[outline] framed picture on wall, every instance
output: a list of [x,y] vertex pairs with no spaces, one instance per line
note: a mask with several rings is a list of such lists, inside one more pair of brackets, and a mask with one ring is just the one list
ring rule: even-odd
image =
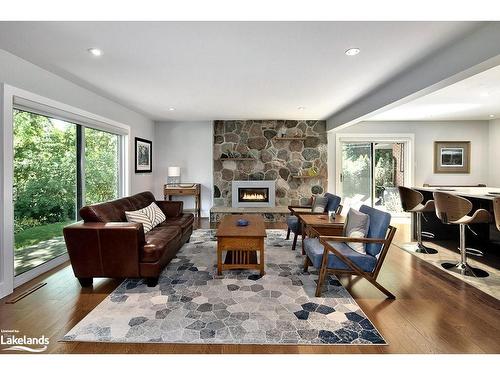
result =
[[470,141],[436,141],[434,144],[434,173],[470,173]]
[[152,173],[152,143],[151,141],[135,137],[135,173]]

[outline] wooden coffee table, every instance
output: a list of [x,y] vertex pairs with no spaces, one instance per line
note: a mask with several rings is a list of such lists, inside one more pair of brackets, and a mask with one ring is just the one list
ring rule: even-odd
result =
[[[264,239],[266,236],[264,221],[261,215],[228,215],[223,218],[220,223],[216,232],[217,242],[217,259],[218,275],[221,275],[223,270],[234,269],[258,269],[262,277],[264,274]],[[245,219],[249,222],[248,226],[236,226],[237,219]],[[226,256],[225,262],[221,261],[225,250]],[[256,256],[258,251],[259,257]]]

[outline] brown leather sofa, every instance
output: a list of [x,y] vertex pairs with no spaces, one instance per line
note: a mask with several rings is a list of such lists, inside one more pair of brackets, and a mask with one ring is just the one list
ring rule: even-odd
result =
[[[84,221],[65,227],[63,231],[66,244],[74,273],[83,287],[92,285],[93,277],[128,278],[146,278],[147,286],[155,286],[162,270],[176,254],[183,244],[189,241],[193,229],[194,215],[183,213],[183,203],[178,201],[156,201],[151,192],[143,192],[135,195],[108,202],[82,207],[80,211],[80,215]],[[144,234],[143,225],[127,222],[125,212],[141,209],[152,203],[156,203],[167,217],[166,221]]]

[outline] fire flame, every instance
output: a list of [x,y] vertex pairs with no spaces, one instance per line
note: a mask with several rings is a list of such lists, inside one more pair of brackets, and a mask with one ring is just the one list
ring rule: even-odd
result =
[[244,193],[242,197],[243,200],[265,200],[265,195],[261,193]]

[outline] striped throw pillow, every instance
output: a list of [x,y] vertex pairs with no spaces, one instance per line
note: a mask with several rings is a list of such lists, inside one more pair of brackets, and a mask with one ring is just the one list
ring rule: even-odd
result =
[[150,231],[153,227],[152,221],[151,220],[145,211],[145,209],[146,208],[134,211],[125,211],[125,214],[128,222],[138,223],[142,223],[143,225],[144,232],[145,234]]
[[147,233],[155,227],[166,220],[166,217],[162,210],[153,202],[148,206],[142,209],[134,211],[125,211],[126,217],[129,222],[142,223],[144,228],[144,232]]
[[157,206],[155,202],[152,202],[150,206],[146,207],[147,213],[151,220],[153,224],[153,228],[160,224],[166,220],[166,217],[162,210]]

